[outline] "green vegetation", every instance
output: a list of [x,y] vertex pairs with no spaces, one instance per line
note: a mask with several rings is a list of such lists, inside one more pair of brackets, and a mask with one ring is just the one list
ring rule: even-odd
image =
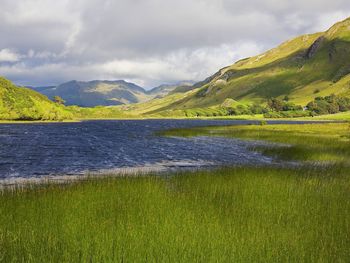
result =
[[146,261],[171,262],[347,262],[350,252],[350,201],[348,197],[350,192],[349,168],[350,152],[350,128],[348,123],[289,125],[270,125],[263,122],[259,125],[197,128],[167,131],[166,136],[194,136],[199,135],[222,136],[263,140],[280,143],[285,145],[255,149],[282,159],[307,161],[302,165],[283,168],[271,167],[241,167],[202,171],[185,172],[159,176],[153,175],[137,177],[92,178],[82,181],[63,184],[34,185],[30,187],[1,190],[0,197],[0,259],[5,262],[87,262],[142,262]]
[[55,103],[51,101],[46,97],[30,89],[17,87],[9,81],[1,77],[0,78],[0,119],[5,120],[53,120],[55,121],[67,119],[70,119],[74,116],[62,106]]
[[65,100],[64,100],[59,96],[54,96],[53,101],[56,103],[63,105],[65,104]]
[[315,114],[321,115],[324,114],[334,114],[336,113],[350,111],[350,98],[344,97],[340,97],[333,94],[332,95],[324,97],[316,97],[314,101],[309,103],[308,104],[307,106],[308,110]]
[[268,146],[255,149],[261,151],[265,154],[271,155],[286,160],[292,160],[316,162],[334,162],[350,165],[350,123],[322,123],[320,124],[309,124],[297,125],[293,124],[273,125],[256,125],[213,127],[201,127],[189,129],[176,129],[167,131],[162,134],[169,136],[222,136],[236,138],[258,140],[262,140],[275,143],[280,143],[283,145],[275,146]]
[[[0,80],[0,119],[56,120],[70,118],[99,118],[198,117],[212,117],[257,114],[266,114],[266,118],[281,118],[304,117],[330,113],[335,113],[349,108],[348,102],[350,94],[350,18],[336,24],[325,32],[301,36],[286,42],[277,47],[258,56],[241,60],[230,66],[224,68],[205,80],[192,86],[178,87],[159,87],[153,92],[161,92],[161,96],[143,90],[135,85],[121,81],[113,82],[94,81],[87,83],[74,81],[61,85],[59,90],[65,95],[70,94],[71,103],[88,106],[100,104],[105,105],[115,105],[130,102],[144,102],[135,104],[103,108],[99,107],[86,109],[72,108],[71,114],[63,107],[57,107],[62,101],[53,106],[47,98],[27,89],[18,89],[4,79]],[[274,109],[281,107],[276,102],[282,101],[288,109],[279,110],[267,113],[266,106],[270,107],[271,98],[275,99]],[[56,94],[57,89],[47,88],[42,90],[52,97]],[[344,101],[330,102],[326,101],[333,94]],[[118,99],[125,90],[134,90],[122,99]],[[310,112],[303,112],[299,105],[308,106]],[[173,91],[163,98],[169,89]],[[345,109],[340,106],[347,103]],[[71,94],[73,86],[74,94]]]
[[335,114],[331,114],[318,116],[313,117],[312,119],[317,120],[321,119],[324,120],[331,120],[346,121],[350,121],[350,111],[346,112],[343,112]]
[[[180,92],[191,84],[184,82],[172,85],[162,85],[147,91],[141,87],[129,82],[122,80],[109,81],[107,80],[79,81],[74,80],[55,86],[34,88],[35,90],[40,92],[50,98],[54,100],[55,96],[60,96],[65,100],[67,105],[76,105],[84,107],[109,106],[121,105],[140,102],[144,102],[152,99],[166,96],[170,92],[175,91],[173,93]],[[179,90],[174,91],[178,86]]]
[[[229,99],[220,105],[207,108],[200,108],[169,110],[158,112],[157,108],[169,102],[186,96],[186,94],[177,93],[161,99],[155,99],[147,103],[119,106],[100,106],[89,108],[74,106],[64,106],[65,101],[61,97],[56,96],[53,103],[46,97],[36,92],[26,88],[17,87],[9,81],[0,77],[0,120],[33,121],[43,121],[48,120],[55,121],[85,119],[121,119],[132,118],[136,119],[141,118],[198,118],[196,117],[247,119],[261,118],[260,115],[264,114],[264,118],[290,118],[316,116],[322,114],[342,112],[350,109],[350,99],[346,97],[333,95],[324,97],[318,97],[312,102],[308,104],[309,110],[304,111],[301,106],[288,101],[287,97],[283,101],[277,98],[268,99],[267,107],[256,103],[250,104],[245,104]],[[326,117],[332,119],[331,115]]]
[[3,192],[0,196],[0,259],[5,262],[19,261],[24,262],[146,262],[229,262],[346,262],[350,251],[350,202],[348,197],[350,188],[349,174],[337,169],[299,169],[291,170],[272,168],[267,169],[247,168],[232,168],[206,172],[198,172],[179,174],[169,177],[109,178],[62,185],[35,186],[31,189],[19,189]]
[[[347,262],[350,254],[350,127],[349,123],[327,123],[296,125],[268,125],[264,120],[258,125],[219,127],[205,127],[167,131],[161,134],[169,136],[221,136],[251,140],[262,140],[273,143],[251,149],[281,160],[300,162],[288,167],[239,167],[178,173],[160,176],[105,178],[60,184],[36,185],[0,190],[0,261],[7,262],[146,262],[228,262]],[[241,118],[255,114],[271,118],[284,117],[308,117],[314,119],[329,119],[350,120],[350,88],[350,18],[323,33],[301,36],[259,56],[245,59],[223,69],[205,81],[190,88],[186,87],[183,93],[176,93],[144,103],[124,106],[82,108],[75,106],[65,107],[58,98],[55,104],[46,97],[28,89],[18,87],[0,77],[0,120],[57,120],[81,118],[198,117],[230,118],[236,115]],[[99,92],[107,92],[107,87],[103,86]],[[306,111],[297,105],[307,105]]]
[[128,112],[119,107],[102,107],[102,106],[91,108],[84,108],[76,106],[64,106],[65,101],[59,96],[55,96],[53,101],[50,100],[45,96],[37,92],[27,88],[15,86],[12,82],[4,78],[0,77],[0,120],[5,120],[9,121],[13,120],[18,121],[58,121],[78,119],[92,119],[125,118],[140,118],[136,113]]
[[119,119],[136,118],[140,118],[140,116],[132,113],[133,112],[123,111],[120,107],[110,106],[98,106],[91,108],[87,108],[75,106],[67,106],[66,109],[71,112],[76,119]]
[[219,106],[229,99],[238,103],[249,105],[257,104],[264,105],[268,99],[273,97],[303,106],[318,97],[324,97],[334,94],[348,98],[350,94],[350,17],[348,19],[336,24],[325,32],[301,36],[286,42],[275,48],[257,56],[239,61],[232,65],[222,69],[206,80],[193,86],[188,92],[170,100],[166,97],[159,100],[159,105],[152,108],[152,113],[170,112],[177,110],[205,109]]
[[215,116],[230,116],[249,115],[264,114],[264,118],[297,118],[331,114],[350,111],[350,98],[349,98],[332,94],[330,96],[322,97],[316,97],[313,101],[308,103],[305,107],[289,102],[289,98],[285,96],[284,100],[273,98],[267,100],[267,107],[257,104],[248,105],[240,104],[235,104],[235,106],[225,103],[219,107],[204,108],[183,110],[186,117]]

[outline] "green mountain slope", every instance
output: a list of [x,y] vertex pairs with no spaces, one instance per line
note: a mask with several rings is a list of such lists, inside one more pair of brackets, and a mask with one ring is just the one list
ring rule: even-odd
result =
[[106,106],[121,105],[144,102],[148,101],[154,98],[160,98],[165,96],[170,92],[177,88],[180,85],[162,85],[151,90],[147,91],[141,87],[123,80],[109,81],[96,80],[87,82],[81,81],[70,81],[56,86],[44,88],[44,87],[32,88],[52,99],[56,96],[60,96],[66,101],[66,105],[75,105],[85,107]]
[[58,105],[50,100],[45,96],[37,92],[27,88],[18,87],[8,80],[0,76],[0,119],[3,120],[59,120],[68,119],[72,118],[72,114],[66,110],[64,106]]
[[55,96],[60,96],[65,100],[67,105],[76,105],[86,107],[92,107],[100,105],[106,106],[127,104],[131,103],[135,103],[149,99],[144,89],[134,84],[122,80],[116,81],[105,81],[95,80],[86,82],[73,80],[54,87],[49,87],[45,89],[39,87],[37,90],[51,99]]
[[170,94],[179,93],[184,93],[188,89],[189,91],[194,83],[195,82],[187,81],[183,81],[173,84],[164,84],[157,87],[150,89],[152,90],[147,91],[147,95],[148,94],[152,96],[153,94],[154,98],[161,98],[166,96]]
[[258,103],[266,103],[267,98],[276,97],[281,98],[288,96],[290,101],[303,105],[319,96],[325,96],[333,93],[350,96],[350,18],[336,24],[325,32],[301,36],[286,42],[275,48],[257,56],[241,60],[232,65],[222,69],[202,82],[195,84],[187,96],[183,96],[178,100],[174,100],[169,104],[153,109],[153,112],[157,112],[182,109],[205,108],[220,105],[229,99],[247,104]]

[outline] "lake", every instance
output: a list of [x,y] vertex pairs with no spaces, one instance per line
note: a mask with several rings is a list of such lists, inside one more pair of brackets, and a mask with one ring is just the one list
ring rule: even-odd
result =
[[54,175],[80,175],[90,172],[111,171],[120,169],[140,167],[171,169],[225,165],[255,164],[259,165],[271,163],[272,159],[247,149],[259,143],[226,138],[206,137],[185,138],[156,136],[154,132],[174,128],[215,125],[228,125],[257,123],[253,121],[216,120],[112,120],[110,121],[86,121],[75,123],[44,123],[12,124],[0,124],[0,179],[21,178],[39,178]]

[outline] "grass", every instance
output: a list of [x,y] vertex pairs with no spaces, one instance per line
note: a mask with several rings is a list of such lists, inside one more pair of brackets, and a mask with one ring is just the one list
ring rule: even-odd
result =
[[284,160],[293,160],[315,162],[335,162],[339,163],[350,164],[350,123],[314,123],[299,125],[292,124],[270,125],[253,125],[235,126],[213,127],[201,127],[189,129],[176,129],[167,131],[162,134],[169,136],[220,136],[256,140],[262,140],[270,142],[283,144],[277,147],[266,146],[255,149],[263,152],[264,154],[271,155]]
[[350,112],[343,112],[341,113],[325,115],[322,115],[314,117],[313,119],[331,120],[350,121]]
[[27,88],[23,88],[17,87],[12,83],[4,78],[0,76],[0,120],[26,120],[31,121],[40,120],[55,121],[59,121],[67,119],[72,119],[72,115],[64,106],[56,104],[43,95]]
[[[63,106],[53,102],[43,95],[30,89],[17,87],[12,83],[4,78],[0,77],[0,122],[23,122],[27,123],[30,121],[61,121],[68,120],[73,121],[77,120],[96,119],[100,120],[105,119],[135,119],[168,118],[192,118],[225,119],[263,119],[263,115],[248,115],[224,116],[228,114],[227,110],[220,106],[201,108],[182,108],[172,109],[167,106],[175,101],[186,99],[186,97],[195,94],[197,90],[192,90],[185,93],[178,93],[159,99],[155,99],[146,103],[118,106],[99,106],[91,108],[86,108],[75,106]],[[349,113],[340,114],[325,116],[319,116],[318,119],[330,119],[349,120]],[[226,99],[226,103],[236,104],[249,103],[249,101],[242,101],[238,102],[231,99]]]
[[294,170],[273,168],[259,169],[246,167],[178,174],[170,177],[153,176],[133,178],[110,178],[60,185],[34,186],[26,189],[7,190],[0,195],[0,261],[9,262],[172,262],[347,262],[350,251],[350,207],[349,194],[350,188],[349,173],[337,168],[318,170],[304,167]]
[[221,168],[216,170],[185,172],[163,176],[154,176],[92,179],[64,184],[35,185],[23,188],[5,189],[0,193],[0,262],[7,262],[182,262],[346,262],[350,253],[350,175],[348,167],[349,152],[349,123],[331,124],[279,125],[261,125],[199,128],[167,131],[167,135],[185,136],[206,135],[257,139],[290,144],[288,148],[283,147],[260,149],[267,154],[274,154],[280,158],[299,159],[323,162],[324,165],[303,165],[292,168],[262,167],[251,167]]

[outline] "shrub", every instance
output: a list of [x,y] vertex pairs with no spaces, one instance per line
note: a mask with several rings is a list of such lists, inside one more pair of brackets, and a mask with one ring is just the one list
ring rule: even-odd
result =
[[325,114],[336,114],[334,113],[349,111],[350,109],[350,98],[343,97],[332,94],[332,95],[324,97],[317,97],[313,100],[315,101],[310,102],[306,105],[308,110],[320,115]]

